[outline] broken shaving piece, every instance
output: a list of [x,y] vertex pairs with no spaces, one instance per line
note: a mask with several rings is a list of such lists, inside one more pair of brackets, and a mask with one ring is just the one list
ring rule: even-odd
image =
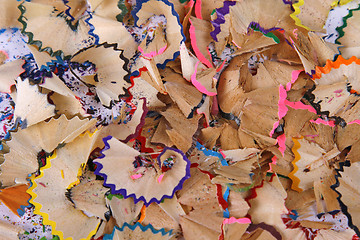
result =
[[344,127],[340,127],[340,126],[336,127],[336,132],[335,141],[337,145],[339,150],[342,151],[347,148],[351,147],[350,152],[347,154],[346,159],[351,160],[349,161],[354,162],[359,161],[357,155],[359,154],[352,155],[352,151],[357,152],[359,148],[359,139],[357,134],[353,134],[355,133],[359,131],[360,131],[360,125],[358,124],[348,124]]
[[221,210],[217,199],[217,186],[211,183],[209,176],[197,168],[191,168],[190,170],[191,174],[191,178],[184,183],[183,188],[179,191],[177,195],[179,196],[178,201],[180,203],[184,206],[187,205],[194,209],[198,209],[209,208],[219,211]]
[[55,105],[55,110],[58,116],[59,115],[64,115],[68,118],[71,118],[75,116],[80,116],[87,117],[88,115],[82,105],[80,100],[77,99],[79,98],[73,97],[68,97],[54,92],[49,94],[49,98]]
[[154,88],[158,91],[163,94],[167,94],[162,81],[158,68],[156,66],[155,61],[151,58],[142,57],[140,58],[142,65],[143,63],[147,71],[142,73],[144,80],[145,80]]
[[19,77],[16,84],[17,90],[15,102],[15,108],[14,115],[18,123],[20,123],[21,128],[25,128],[47,119],[55,115],[55,106],[50,104],[47,99],[47,95],[40,93],[39,89],[37,85],[31,85],[28,79],[23,80]]
[[338,195],[338,200],[341,207],[342,212],[348,217],[348,223],[349,227],[355,231],[358,236],[360,235],[359,226],[360,228],[360,214],[359,209],[360,201],[359,203],[360,195],[360,190],[359,185],[357,181],[359,174],[360,170],[360,166],[359,162],[353,163],[348,162],[350,161],[346,161],[339,164],[339,169],[336,169],[337,172],[336,177],[336,183],[332,187]]
[[[222,160],[223,165],[213,169],[217,176],[212,179],[213,183],[229,184],[235,187],[241,186],[242,187],[246,187],[250,185],[254,185],[256,180],[255,179],[253,171],[259,166],[263,165],[264,160],[259,150],[254,148],[243,149],[236,149],[224,151],[223,153],[226,157],[225,158],[226,161]],[[225,162],[227,163],[225,166]]]
[[190,17],[190,28],[189,33],[190,31],[191,44],[196,56],[201,62],[203,64],[209,68],[213,68],[212,60],[211,55],[208,48],[209,44],[213,41],[210,35],[211,25],[211,23],[205,20],[199,19],[194,17]]
[[143,203],[137,203],[135,204],[133,199],[132,198],[128,198],[124,199],[125,198],[121,195],[117,195],[109,194],[106,198],[107,205],[110,209],[113,217],[115,218],[117,225],[123,225],[124,223],[128,223],[132,225],[134,223],[137,221],[141,211],[143,207]]
[[318,114],[323,114],[336,119],[336,123],[346,124],[358,120],[357,109],[360,106],[357,106],[358,93],[360,92],[360,85],[358,79],[360,68],[360,60],[355,57],[350,58],[349,60],[345,60],[342,56],[339,56],[336,61],[327,61],[327,64],[323,67],[316,67],[316,73],[312,76],[316,84],[315,89],[310,93],[313,94],[312,104],[317,111]]
[[224,221],[222,227],[222,232],[220,237],[218,238],[221,240],[228,240],[235,239],[238,237],[243,236],[251,222],[251,220],[247,218],[235,219],[237,218],[232,217],[228,219],[224,219]]
[[199,69],[199,63],[198,61],[195,65],[195,70],[190,79],[192,84],[196,87],[198,91],[209,96],[214,96],[217,94],[216,91],[216,81],[214,77],[216,73],[216,68]]
[[289,80],[292,75],[293,71],[297,71],[302,67],[298,66],[295,66],[287,64],[283,62],[273,61],[269,60],[265,60],[262,62],[258,63],[257,70],[256,74],[252,76],[248,76],[244,79],[239,79],[243,81],[242,86],[245,92],[249,92],[258,89],[262,88],[279,87],[279,85],[286,86],[289,82]]
[[[197,115],[191,118],[187,118],[182,114],[180,110],[176,105],[172,105],[165,111],[161,113],[168,123],[164,123],[167,127],[164,130],[168,136],[173,145],[174,145],[183,152],[186,153],[190,149],[193,144],[193,137],[196,132],[198,128],[199,120],[201,116]],[[185,127],[184,125],[185,122]]]
[[331,0],[318,1],[316,0],[300,0],[292,5],[295,11],[290,15],[295,21],[296,25],[304,28],[310,31],[324,32],[324,26],[326,22],[327,17],[330,11],[334,5],[333,3],[337,1]]
[[174,195],[174,197],[170,199],[164,199],[164,201],[158,205],[167,215],[168,217],[172,219],[172,221],[178,225],[179,223],[180,216],[186,214],[182,206],[178,201],[178,199],[176,195]]
[[[141,224],[144,226],[151,224],[155,229],[163,229],[167,231],[173,230],[171,231],[178,236],[181,231],[179,223],[160,207],[161,204],[152,203],[147,207],[146,207],[145,211],[142,211],[141,220]],[[184,216],[185,212],[183,211],[179,213]],[[180,215],[178,215],[177,218],[180,218]],[[173,199],[166,199],[171,201]]]
[[308,32],[307,36],[300,31],[295,31],[296,37],[292,38],[290,37],[291,43],[297,54],[298,54],[306,73],[313,74],[317,66],[324,66],[327,62],[325,61],[329,60],[332,61],[339,52],[338,47],[340,46],[338,45],[326,42],[317,34],[313,32]]
[[24,63],[24,61],[19,59],[20,60],[15,60],[7,63],[1,64],[0,65],[0,77],[1,81],[0,86],[0,92],[12,93],[11,92],[11,87],[15,84],[15,80],[23,71],[22,66]]
[[103,146],[103,138],[112,134],[112,136],[126,143],[135,138],[140,134],[141,129],[145,123],[145,118],[148,111],[146,104],[146,99],[141,98],[138,103],[139,103],[135,111],[130,120],[126,120],[124,115],[121,115],[111,123],[107,126],[103,126],[99,129],[98,140],[97,146]]
[[219,105],[220,110],[226,113],[232,112],[235,104],[241,101],[244,96],[244,91],[239,83],[242,71],[245,71],[244,75],[249,72],[247,65],[247,61],[250,56],[247,54],[242,55],[234,57],[230,62],[227,68],[223,72],[220,76],[217,89],[218,93],[217,98]]
[[167,69],[161,74],[165,76],[164,80],[167,82],[164,85],[167,92],[169,96],[177,105],[183,114],[187,118],[191,118],[199,107],[201,107],[205,100],[203,94],[195,87],[188,82],[179,74],[175,73],[172,70]]
[[294,169],[289,176],[293,181],[292,188],[297,191],[301,191],[306,190],[313,187],[314,182],[319,181],[323,178],[333,175],[333,170],[331,167],[331,160],[339,155],[340,153],[336,146],[330,151],[327,152],[318,145],[314,143],[309,142],[303,138],[297,139],[293,138],[294,146],[292,150],[295,156],[293,163]]
[[[221,185],[211,183],[210,179],[214,176],[209,172],[204,171],[197,168],[191,168],[192,178],[184,184],[184,189],[178,192],[180,196],[179,201],[187,213],[186,215],[180,216],[180,222],[185,239],[197,239],[201,236],[207,236],[210,240],[220,235],[221,231],[221,226],[223,222],[223,209],[227,208],[228,204],[222,196],[222,189]],[[246,211],[244,215],[248,210],[242,209]]]
[[262,185],[251,190],[252,194],[246,199],[250,206],[249,214],[251,217],[252,223],[256,224],[263,223],[273,226],[278,231],[279,231],[283,238],[288,239],[297,234],[302,235],[302,231],[299,229],[287,229],[286,225],[284,224],[281,216],[288,213],[288,210],[285,205],[285,201],[287,194],[279,179],[277,175],[274,174],[269,181],[263,181]]
[[284,102],[286,99],[286,93],[283,87],[281,85],[280,87],[266,88],[260,88],[245,94],[243,105],[239,104],[236,104],[233,112],[235,116],[239,117],[242,124],[239,129],[243,131],[247,134],[257,136],[262,144],[267,145],[271,144],[272,140],[268,137],[272,137],[276,128],[279,126],[281,119],[286,113],[287,109],[285,106]]
[[360,42],[358,36],[357,37],[358,31],[358,24],[357,24],[360,20],[360,5],[355,9],[350,9],[348,15],[343,18],[343,25],[335,29],[339,33],[339,37],[336,40],[336,42],[344,46],[339,49],[340,51],[342,56],[347,59],[352,57],[353,56],[357,56],[355,57],[360,58]]
[[165,198],[172,198],[176,191],[182,188],[183,182],[190,177],[190,162],[181,151],[173,148],[165,148],[155,160],[151,155],[143,154],[110,136],[104,138],[105,148],[102,152],[102,156],[95,161],[97,167],[95,174],[104,177],[104,186],[110,187],[113,194],[121,194],[126,198],[133,197],[135,202],[144,201],[144,204],[147,206],[153,202],[159,203]]
[[[27,57],[24,65],[22,66],[26,77],[28,77],[32,82],[39,83],[39,86],[43,87],[47,89],[55,92],[64,96],[70,97],[74,97],[75,95],[68,87],[59,77],[61,75],[56,68],[56,65],[58,68],[59,64],[55,61],[58,61],[55,58],[50,56],[48,52],[44,51],[40,52],[38,47],[34,45],[28,45],[28,47],[31,51],[31,56]],[[61,66],[63,69],[66,65]],[[26,74],[29,72],[31,74]],[[61,64],[64,64],[62,61]],[[57,76],[55,73],[56,70]],[[35,60],[35,62],[32,61]]]
[[159,93],[157,89],[153,87],[152,82],[153,79],[151,78],[150,74],[144,66],[144,71],[141,71],[139,76],[133,78],[133,85],[129,90],[129,91],[133,97],[133,101],[137,101],[137,99],[144,98],[146,99],[146,104],[149,109],[156,109],[163,108],[166,106],[163,102],[158,99],[157,94]]
[[223,210],[220,204],[227,205],[227,203],[222,196],[222,189],[220,185],[211,184],[210,179],[214,177],[212,174],[196,168],[191,168],[192,176],[181,191],[178,192],[180,196],[179,201],[182,204],[186,204],[182,206],[188,214],[180,216],[180,224],[183,231],[183,234],[186,239],[197,239],[204,235],[210,239],[215,239],[215,237],[219,236],[221,232],[221,225],[223,221]]
[[329,187],[335,183],[334,174],[334,165],[339,159],[340,152],[335,145],[330,151],[326,151],[317,144],[309,142],[302,138],[298,139],[293,138],[294,144],[292,150],[295,156],[293,163],[294,169],[289,175],[289,176],[293,183],[291,188],[299,192],[308,190],[313,188],[317,207],[317,212],[320,213],[329,212],[339,210],[339,206],[336,202],[336,195]]

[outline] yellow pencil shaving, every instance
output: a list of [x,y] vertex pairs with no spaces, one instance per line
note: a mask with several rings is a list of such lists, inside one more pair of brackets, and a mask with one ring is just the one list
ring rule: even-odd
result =
[[292,160],[292,164],[294,168],[292,172],[290,172],[289,177],[292,181],[292,185],[291,188],[296,191],[301,192],[304,190],[300,188],[299,189],[300,179],[294,175],[298,170],[298,166],[295,163],[301,159],[301,157],[297,150],[301,147],[301,145],[298,140],[298,139],[302,139],[303,137],[300,138],[292,138],[294,145],[292,149],[292,153],[293,152],[295,157],[293,161]]

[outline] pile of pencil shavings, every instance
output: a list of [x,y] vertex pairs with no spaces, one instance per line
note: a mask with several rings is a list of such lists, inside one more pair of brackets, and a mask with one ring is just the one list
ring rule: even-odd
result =
[[[4,0],[0,2],[0,39],[8,38],[0,45],[0,89],[1,185],[0,200],[18,216],[25,205],[34,209],[34,213],[42,216],[42,224],[50,226],[53,239],[219,239],[223,240],[318,239],[358,239],[360,232],[360,186],[357,177],[360,173],[360,46],[358,26],[360,15],[360,4],[351,1],[317,0],[242,0],[236,1],[188,0],[53,0],[36,0],[26,1]],[[349,2],[353,6],[342,20],[335,43],[324,41],[327,33],[324,27],[330,11]],[[24,231],[0,221],[0,239],[26,239]]]

